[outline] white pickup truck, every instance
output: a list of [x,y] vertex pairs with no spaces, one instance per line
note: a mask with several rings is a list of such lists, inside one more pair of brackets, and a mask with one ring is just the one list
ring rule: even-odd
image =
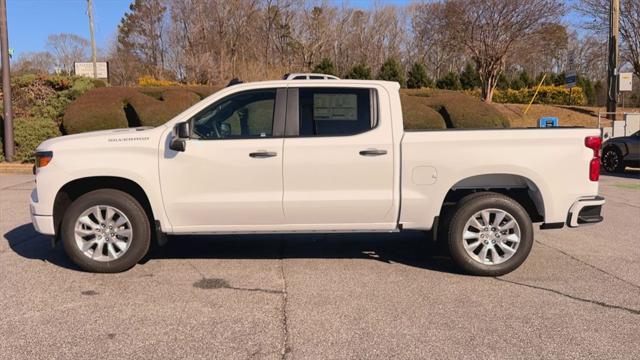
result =
[[217,92],[175,117],[163,126],[92,132],[49,139],[38,147],[35,170],[37,185],[31,195],[30,209],[35,230],[61,241],[69,257],[81,268],[95,272],[121,272],[135,265],[147,252],[152,241],[164,242],[167,234],[391,232],[407,229],[432,230],[447,242],[452,259],[462,270],[472,274],[494,276],[512,271],[524,262],[533,244],[533,223],[541,223],[542,229],[572,227],[603,221],[600,214],[604,199],[598,195],[601,138],[598,130],[573,128],[425,131],[404,131],[399,84],[385,81],[331,80],[281,81],[238,84]]

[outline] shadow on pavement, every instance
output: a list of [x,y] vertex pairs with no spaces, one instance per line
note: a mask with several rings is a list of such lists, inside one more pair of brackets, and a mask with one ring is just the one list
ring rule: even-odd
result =
[[614,177],[633,179],[640,179],[640,169],[632,168],[625,168],[627,169],[623,172],[619,173],[614,173],[608,172],[603,169],[602,175],[604,175]]
[[59,245],[53,248],[51,238],[37,233],[31,223],[26,223],[15,228],[4,234],[4,238],[8,243],[9,247],[17,254],[25,258],[45,261],[64,268],[74,270],[81,270],[68,259],[61,246]]
[[[168,243],[163,247],[153,249],[143,262],[165,259],[321,259],[368,259],[388,263],[397,263],[439,272],[458,273],[443,249],[432,242],[426,233],[414,231],[408,231],[399,233],[316,234],[256,235],[181,236],[171,236]],[[50,238],[38,234],[30,223],[16,227],[3,235],[14,252],[22,257],[45,261],[70,270],[80,270],[66,257],[60,243],[53,249]]]

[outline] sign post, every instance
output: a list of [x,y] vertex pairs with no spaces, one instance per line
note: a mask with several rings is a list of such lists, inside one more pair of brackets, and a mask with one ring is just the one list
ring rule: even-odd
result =
[[14,153],[14,146],[13,117],[11,101],[11,91],[10,68],[8,40],[8,35],[6,11],[6,0],[0,0],[0,44],[2,71],[2,81],[4,120],[4,154],[6,161],[13,161]]

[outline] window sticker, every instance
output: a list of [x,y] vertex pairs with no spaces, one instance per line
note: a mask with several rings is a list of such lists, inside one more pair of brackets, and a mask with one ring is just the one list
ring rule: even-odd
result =
[[313,112],[314,120],[318,121],[325,120],[333,120],[356,121],[358,120],[357,107],[357,94],[321,94],[315,93],[313,100]]

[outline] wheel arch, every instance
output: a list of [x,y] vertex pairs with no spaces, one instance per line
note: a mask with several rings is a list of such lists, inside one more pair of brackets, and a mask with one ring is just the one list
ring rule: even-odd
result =
[[451,186],[445,195],[440,214],[441,217],[449,206],[454,205],[463,198],[473,193],[484,192],[492,192],[499,193],[514,199],[526,210],[533,222],[543,222],[545,217],[545,205],[543,193],[540,188],[534,181],[527,177],[522,175],[506,173],[497,173],[493,174],[487,174],[475,175],[467,177],[458,181]]
[[157,219],[155,215],[148,195],[138,183],[130,179],[116,176],[90,176],[72,180],[68,182],[59,189],[55,197],[53,208],[53,219],[56,232],[58,235],[62,220],[67,209],[72,202],[81,196],[91,191],[102,189],[112,189],[122,191],[134,197],[144,209],[152,226]]

